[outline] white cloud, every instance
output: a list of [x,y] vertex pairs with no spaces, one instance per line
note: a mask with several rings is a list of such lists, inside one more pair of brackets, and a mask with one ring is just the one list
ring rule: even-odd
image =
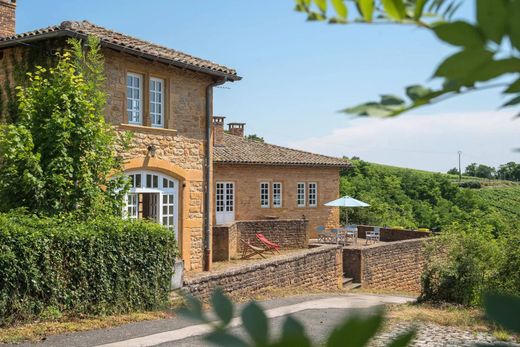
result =
[[327,135],[289,143],[289,147],[335,156],[358,156],[365,160],[399,166],[416,168],[435,171],[444,171],[458,164],[458,149],[463,151],[463,166],[475,162],[496,166],[509,161],[520,161],[520,153],[512,151],[520,146],[520,119],[513,120],[514,112],[494,111],[485,112],[446,113],[427,115],[406,115],[391,119],[353,119],[348,127],[337,129]]

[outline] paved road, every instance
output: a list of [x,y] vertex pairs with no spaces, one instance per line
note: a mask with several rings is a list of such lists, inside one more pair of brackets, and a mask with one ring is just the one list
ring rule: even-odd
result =
[[[56,346],[85,347],[102,347],[179,346],[205,346],[209,344],[202,339],[209,330],[206,325],[195,323],[182,317],[175,317],[171,319],[134,323],[115,328],[63,335],[50,337],[45,341],[36,345],[30,344],[25,346],[51,347]],[[308,333],[314,341],[323,341],[333,326],[346,316],[359,311],[368,312],[379,305],[391,303],[396,304],[414,301],[410,298],[395,296],[360,294],[347,294],[330,296],[318,295],[294,297],[261,302],[271,320],[270,320],[272,336],[277,336],[285,316],[291,314],[302,322],[307,328]],[[240,318],[235,318],[232,322],[232,331],[238,335],[245,336],[241,328]]]

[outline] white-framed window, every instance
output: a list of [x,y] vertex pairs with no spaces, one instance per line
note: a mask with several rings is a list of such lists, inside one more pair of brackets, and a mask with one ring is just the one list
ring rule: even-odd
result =
[[315,182],[309,182],[308,185],[308,203],[309,207],[316,207],[317,205],[317,183]]
[[272,200],[273,208],[281,208],[282,206],[282,183],[278,182],[273,182],[272,187],[272,193],[273,195]]
[[260,185],[260,203],[262,208],[268,208],[270,207],[270,203],[269,194],[270,196],[269,189],[269,183],[267,182],[261,182]]
[[125,216],[130,219],[138,219],[139,205],[139,199],[138,194],[127,194],[126,199],[126,201]]
[[300,207],[305,207],[306,203],[305,184],[304,182],[298,182],[297,185],[297,206]]
[[151,127],[164,127],[164,80],[157,78],[150,78],[150,82],[149,86],[150,92],[149,96],[150,98],[150,111]]
[[128,123],[133,124],[142,124],[142,85],[143,79],[141,75],[132,73],[127,73],[127,103]]

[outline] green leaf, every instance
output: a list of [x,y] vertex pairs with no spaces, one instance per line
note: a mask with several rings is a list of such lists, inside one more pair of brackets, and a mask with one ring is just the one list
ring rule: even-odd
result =
[[520,1],[510,1],[509,10],[509,22],[508,20],[509,28],[509,33],[510,39],[512,43],[516,49],[520,50]]
[[415,337],[416,333],[415,331],[410,331],[399,336],[392,341],[388,346],[389,347],[404,347],[408,346],[413,339]]
[[329,336],[327,343],[327,347],[364,347],[368,342],[377,332],[381,326],[383,321],[383,315],[381,311],[376,314],[372,315],[367,318],[364,318],[357,316],[346,319],[343,323],[336,327]]
[[499,44],[506,32],[508,15],[508,1],[504,0],[495,0],[491,1],[487,0],[476,0],[477,12],[477,22],[482,31],[487,38]]
[[244,327],[250,336],[253,341],[258,345],[262,346],[267,344],[268,340],[268,323],[267,318],[264,312],[258,304],[254,302],[250,302],[244,309],[241,314],[242,320]]
[[186,295],[184,298],[186,302],[187,306],[187,307],[179,310],[179,313],[189,318],[195,319],[198,320],[205,321],[205,318],[203,314],[202,306],[201,302],[197,299],[190,295]]
[[[492,321],[513,332],[520,333],[520,321],[519,317],[520,307],[520,298],[514,296],[508,295],[486,294],[484,298],[484,305],[486,313],[486,317]],[[517,97],[520,103],[520,96]]]
[[520,79],[518,79],[510,85],[509,86],[504,92],[505,93],[513,93],[520,92]]
[[401,20],[405,18],[406,13],[404,4],[402,0],[381,0],[381,1],[383,5],[384,9],[390,18],[398,20]]
[[229,298],[225,295],[223,293],[221,289],[217,288],[213,293],[211,297],[212,304],[216,314],[222,321],[224,326],[228,325],[231,320],[233,316],[233,305]]
[[487,81],[501,76],[508,73],[520,72],[520,59],[516,58],[510,58],[506,59],[498,60],[493,60],[487,63],[477,70],[474,75],[472,79],[474,81]]
[[270,347],[310,347],[311,343],[309,339],[305,333],[305,329],[302,324],[292,317],[288,316],[284,322],[282,329],[282,336],[280,340]]
[[430,94],[431,94],[432,90],[428,88],[424,87],[420,85],[414,85],[406,88],[406,93],[409,98],[413,101],[414,101],[425,98]]
[[453,45],[457,46],[472,47],[483,46],[485,42],[481,34],[477,28],[466,22],[460,21],[449,23],[442,23],[434,27],[433,30],[439,39]]
[[250,347],[246,342],[239,338],[226,332],[220,331],[214,331],[208,335],[203,339],[217,345],[225,347]]
[[404,100],[396,96],[392,95],[381,95],[381,104],[384,105],[388,106],[391,105],[402,105],[405,103]]
[[428,0],[417,0],[415,5],[414,14],[414,18],[415,20],[419,20],[421,17],[423,13],[425,5],[427,1]]
[[345,5],[344,0],[331,0],[334,8],[338,17],[344,20],[346,20],[347,19],[348,11],[346,4]]
[[326,13],[327,9],[327,0],[314,0],[314,2],[322,13]]
[[434,76],[441,77],[445,77],[451,80],[466,81],[471,80],[471,74],[481,67],[488,63],[492,60],[493,54],[492,52],[482,49],[466,49],[455,54],[449,57],[441,63],[434,74]]
[[374,9],[374,1],[372,0],[359,0],[358,3],[360,11],[365,21],[370,22],[372,21]]
[[504,104],[503,103],[502,107],[506,107],[513,106],[520,104],[520,95],[519,95],[514,98],[513,98]]

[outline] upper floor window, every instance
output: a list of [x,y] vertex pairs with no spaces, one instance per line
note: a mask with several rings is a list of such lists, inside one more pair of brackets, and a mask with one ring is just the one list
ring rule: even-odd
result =
[[312,182],[308,183],[308,203],[309,207],[316,207],[317,205],[317,183],[315,182]]
[[150,111],[151,127],[164,127],[164,80],[157,78],[150,78]]
[[128,123],[133,124],[142,124],[142,85],[143,83],[142,76],[137,74],[131,73],[127,73],[127,103]]
[[273,203],[272,203],[274,208],[278,208],[282,207],[282,183],[278,182],[274,182],[272,185],[273,194],[273,198],[272,199]]
[[306,203],[305,188],[305,183],[301,182],[300,182],[298,183],[297,184],[297,206],[300,207],[305,207]]
[[264,182],[260,183],[260,197],[261,207],[263,208],[267,208],[270,206],[269,195],[269,183],[267,182]]

